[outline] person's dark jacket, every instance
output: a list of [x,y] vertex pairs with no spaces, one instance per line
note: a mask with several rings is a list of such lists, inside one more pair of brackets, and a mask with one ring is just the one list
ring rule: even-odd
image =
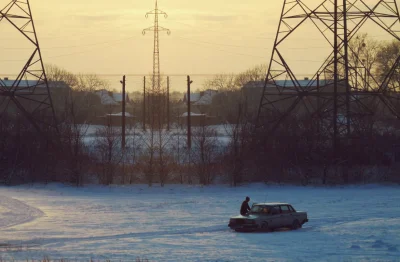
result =
[[249,210],[250,212],[250,208],[247,201],[243,201],[242,206],[241,204],[240,214],[242,215],[246,215]]

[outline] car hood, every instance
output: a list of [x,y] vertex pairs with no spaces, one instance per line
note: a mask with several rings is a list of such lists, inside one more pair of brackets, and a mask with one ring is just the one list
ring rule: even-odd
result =
[[257,217],[258,216],[252,215],[245,216],[239,215],[237,216],[231,217],[231,219],[256,219]]

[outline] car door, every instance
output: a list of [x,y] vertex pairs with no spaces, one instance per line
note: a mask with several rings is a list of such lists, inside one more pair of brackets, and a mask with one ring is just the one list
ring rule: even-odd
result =
[[291,226],[293,221],[292,213],[288,205],[280,205],[281,215],[281,227],[284,227]]
[[261,227],[264,223],[268,223],[266,224],[270,225],[270,220],[269,222],[270,216],[270,208],[267,206],[260,206],[259,212],[258,215],[258,222]]
[[279,206],[275,206],[271,208],[270,216],[269,214],[268,219],[268,224],[270,228],[279,228],[281,224],[281,220],[282,216]]

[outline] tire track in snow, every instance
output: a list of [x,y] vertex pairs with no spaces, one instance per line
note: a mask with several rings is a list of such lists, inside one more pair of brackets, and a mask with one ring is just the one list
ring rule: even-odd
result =
[[154,231],[152,232],[142,232],[132,233],[120,234],[101,236],[81,237],[63,238],[39,238],[21,242],[19,240],[18,244],[30,244],[41,245],[52,244],[62,242],[94,241],[113,240],[117,239],[138,238],[149,238],[165,236],[178,235],[185,235],[207,233],[211,233],[218,232],[229,231],[226,226],[218,225],[214,226],[190,228],[179,230]]
[[45,214],[41,210],[34,207],[28,205],[18,200],[4,196],[0,195],[0,229],[14,226],[26,223],[34,220],[38,218],[43,216]]

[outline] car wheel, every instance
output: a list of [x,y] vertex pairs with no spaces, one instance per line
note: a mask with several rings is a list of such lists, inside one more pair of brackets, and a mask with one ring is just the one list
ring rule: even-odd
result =
[[263,222],[261,225],[261,229],[266,230],[268,229],[268,223],[267,222]]
[[301,227],[301,226],[298,220],[297,219],[293,221],[292,225],[292,229],[295,230]]

